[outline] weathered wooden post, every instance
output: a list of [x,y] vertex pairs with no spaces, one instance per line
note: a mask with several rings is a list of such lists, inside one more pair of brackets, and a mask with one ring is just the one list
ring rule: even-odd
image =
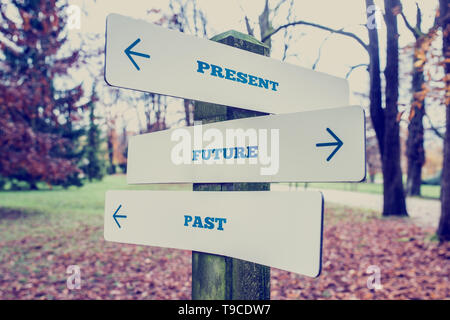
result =
[[[228,257],[202,253],[192,252],[192,299],[205,300],[217,299],[222,300],[236,300],[240,299],[257,300],[270,300],[270,268],[265,266]],[[266,115],[260,112],[246,110],[209,103],[195,102],[194,121],[200,121],[204,124],[228,120]],[[251,36],[235,31],[228,31],[212,38],[211,40],[266,56],[270,55],[270,48]],[[193,184],[193,191],[270,191],[270,183],[220,183],[218,184]]]

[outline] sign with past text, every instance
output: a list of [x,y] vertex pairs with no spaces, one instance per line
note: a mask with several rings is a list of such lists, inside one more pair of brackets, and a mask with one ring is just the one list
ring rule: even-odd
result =
[[116,14],[112,14],[107,17],[106,43],[105,80],[109,85],[119,87],[190,99],[247,109],[268,113],[278,114],[347,105],[349,98],[349,88],[346,80],[290,64],[212,41],[191,36],[143,21]]
[[202,192],[140,191],[108,191],[106,197],[104,223],[104,236],[107,241],[191,250],[228,256],[313,277],[320,275],[321,265],[323,210],[322,193],[313,191],[305,192]]

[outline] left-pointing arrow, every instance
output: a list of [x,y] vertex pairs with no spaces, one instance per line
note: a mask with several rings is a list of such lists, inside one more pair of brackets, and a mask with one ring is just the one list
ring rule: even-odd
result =
[[140,68],[133,58],[132,55],[141,57],[149,59],[150,57],[150,55],[138,52],[132,51],[132,49],[142,40],[139,38],[135,41],[128,47],[124,50],[125,53],[130,60],[138,71],[140,71]]
[[116,210],[113,215],[113,218],[119,228],[121,228],[121,227],[117,219],[120,218],[127,218],[127,216],[125,215],[117,215],[117,214],[121,208],[122,207],[121,203],[118,208]]

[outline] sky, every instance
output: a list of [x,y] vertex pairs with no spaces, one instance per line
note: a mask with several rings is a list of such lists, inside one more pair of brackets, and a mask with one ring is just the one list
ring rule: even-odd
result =
[[[351,66],[368,63],[368,54],[356,41],[347,37],[305,26],[288,28],[292,37],[286,62],[310,68],[316,63],[315,70],[346,78]],[[295,0],[291,20],[304,20],[355,33],[364,41],[368,42],[366,23],[365,0]],[[163,12],[169,12],[168,0],[69,0],[70,4],[79,6],[82,10],[80,29],[71,30],[75,46],[77,41],[75,35],[98,34],[104,39],[106,16],[112,12],[149,21],[158,17],[147,14],[150,9],[159,9]],[[243,16],[248,15],[251,26],[255,28],[255,35],[259,37],[258,18],[263,9],[264,0],[198,0],[198,8],[205,13],[208,23],[208,37],[233,29],[247,33]],[[351,92],[368,94],[368,72],[364,66],[354,70],[348,78]],[[423,30],[427,30],[433,23],[438,0],[418,0],[423,14]],[[284,31],[273,37],[271,57],[280,60],[283,56]],[[410,44],[414,39],[411,33],[406,28],[403,21],[399,18],[400,48]],[[286,24],[290,0],[280,7],[273,21],[274,27]],[[403,10],[411,23],[415,23],[416,1],[403,0]],[[378,30],[380,39],[380,52],[383,71],[385,62],[386,29],[383,22]],[[404,87],[401,92],[401,102],[406,103],[410,100],[408,81],[404,81]],[[359,95],[352,94],[350,103],[367,105],[368,101]],[[412,62],[404,61],[401,72],[406,73]],[[176,118],[180,109],[174,106],[169,112]],[[375,4],[384,12],[383,1],[375,0]],[[77,75],[80,80],[85,81],[88,76],[82,72]],[[432,111],[436,121],[440,121],[441,115]],[[137,123],[131,118],[129,124],[132,130]],[[273,8],[279,1],[270,1]],[[316,61],[320,52],[320,61]]]

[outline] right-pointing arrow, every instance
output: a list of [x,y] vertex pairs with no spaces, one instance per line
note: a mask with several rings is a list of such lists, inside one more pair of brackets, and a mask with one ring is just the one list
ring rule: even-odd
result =
[[323,147],[336,146],[336,147],[326,160],[329,161],[330,161],[340,148],[342,147],[343,143],[336,135],[331,129],[327,128],[326,129],[331,136],[336,140],[335,142],[321,143],[316,144],[316,147]]

